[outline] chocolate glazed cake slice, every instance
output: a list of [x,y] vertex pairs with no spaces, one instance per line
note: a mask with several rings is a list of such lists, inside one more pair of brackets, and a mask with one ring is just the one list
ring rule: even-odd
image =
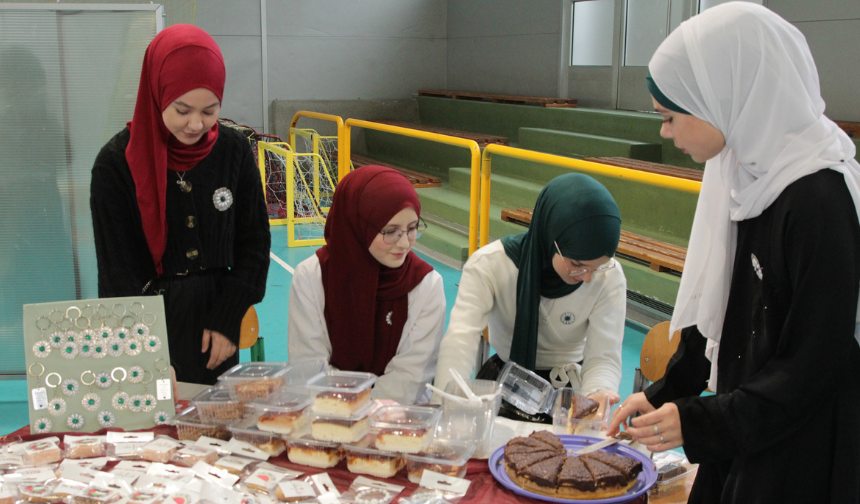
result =
[[582,458],[593,459],[614,468],[623,474],[628,482],[635,480],[643,469],[642,463],[629,457],[598,451],[581,456]]
[[609,487],[623,487],[627,485],[628,481],[620,471],[592,458],[583,458],[581,460],[593,477],[595,486],[598,490]]
[[512,471],[517,475],[519,475],[529,466],[555,456],[559,456],[559,454],[553,451],[545,451],[522,453],[509,453],[506,449],[505,456],[505,460],[509,473]]
[[558,476],[566,458],[566,455],[555,455],[555,456],[527,467],[521,472],[525,483],[523,487],[528,490],[547,495],[555,496],[557,492]]
[[566,458],[558,478],[559,490],[559,494],[563,496],[571,495],[574,496],[581,492],[590,492],[595,490],[595,482],[593,477],[580,458],[571,456]]

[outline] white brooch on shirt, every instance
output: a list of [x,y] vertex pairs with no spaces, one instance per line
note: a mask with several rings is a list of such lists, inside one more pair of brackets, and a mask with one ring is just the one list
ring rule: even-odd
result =
[[233,196],[230,190],[224,186],[220,188],[216,189],[213,195],[213,202],[215,207],[220,211],[226,211],[232,205],[233,201]]
[[760,280],[763,280],[763,270],[761,266],[759,261],[755,255],[756,254],[751,254],[751,259],[753,267],[756,273],[756,274]]
[[563,324],[568,325],[572,324],[575,320],[575,316],[570,312],[566,312],[561,315],[560,319]]
[[393,311],[391,311],[387,313],[385,319],[387,324],[391,326],[392,324],[393,326],[392,316],[393,318]]

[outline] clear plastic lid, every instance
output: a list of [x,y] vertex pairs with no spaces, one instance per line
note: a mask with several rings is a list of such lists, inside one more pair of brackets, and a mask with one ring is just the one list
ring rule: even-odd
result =
[[211,424],[207,423],[200,419],[196,406],[190,406],[175,416],[170,421],[171,424],[177,426],[209,427],[219,427],[219,425]]
[[329,420],[339,423],[348,422],[355,422],[363,420],[367,418],[375,412],[379,405],[376,401],[369,401],[366,405],[354,413],[348,416],[342,416],[324,413],[320,413],[313,411],[309,413],[310,418],[312,422],[320,420],[324,421]]
[[372,432],[363,437],[358,441],[354,443],[342,444],[342,448],[353,455],[360,455],[364,457],[370,456],[379,460],[390,460],[402,457],[400,453],[381,450],[377,448],[375,444],[376,438],[376,433]]
[[270,379],[283,376],[287,373],[291,366],[285,362],[249,362],[238,364],[219,376],[219,380],[229,383],[237,381],[249,380]]
[[600,437],[602,431],[607,429],[611,416],[611,408],[608,395],[602,394],[597,402],[596,409],[594,409],[594,403],[588,398],[575,393],[573,389],[567,387],[556,390],[552,412],[554,432],[558,434],[568,434],[587,435]]
[[300,412],[310,405],[310,398],[305,394],[289,390],[277,392],[268,397],[255,400],[253,404],[256,410],[257,416],[269,411],[287,413]]
[[231,397],[229,390],[226,386],[214,386],[206,389],[195,396],[191,401],[192,404],[205,403],[238,403],[239,401]]
[[305,430],[295,432],[290,435],[286,435],[282,436],[290,447],[304,447],[325,450],[330,450],[340,448],[340,443],[327,441],[317,440],[313,438],[308,429],[303,429]]
[[290,362],[291,366],[286,375],[286,385],[294,389],[305,387],[310,380],[320,374],[328,371],[328,364],[326,360],[322,359],[311,359],[298,362]]
[[364,391],[372,387],[378,378],[373,373],[341,371],[328,371],[311,378],[308,382],[308,388],[311,395],[314,396],[319,393],[326,392],[334,392],[348,394],[356,394]]
[[373,428],[382,429],[394,429],[400,431],[434,431],[441,415],[441,410],[437,408],[418,406],[407,406],[393,405],[391,406],[384,406],[375,412],[371,418],[370,423]]
[[475,444],[470,442],[439,439],[435,439],[424,452],[416,454],[404,454],[404,457],[408,460],[422,463],[431,464],[457,466],[465,465],[475,451]]
[[533,372],[511,361],[507,361],[496,381],[502,385],[502,397],[514,406],[528,414],[549,413],[552,407],[555,396],[555,390],[551,384]]

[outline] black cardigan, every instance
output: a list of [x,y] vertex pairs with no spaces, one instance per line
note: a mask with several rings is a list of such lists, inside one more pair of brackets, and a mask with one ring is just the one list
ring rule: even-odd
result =
[[[189,193],[180,191],[178,172],[168,171],[166,214],[168,235],[163,261],[163,277],[204,273],[208,270],[220,270],[224,272],[219,295],[205,319],[205,327],[223,334],[237,344],[242,319],[250,306],[262,300],[265,292],[271,242],[266,205],[260,175],[247,139],[231,128],[220,126],[218,139],[207,157],[182,177],[193,187]],[[112,138],[102,149],[97,157],[92,171],[91,204],[95,245],[98,262],[98,289],[100,297],[132,296],[155,293],[149,283],[157,278],[155,268],[145,239],[133,181],[125,155],[130,133],[126,128]],[[234,202],[226,211],[218,211],[213,201],[213,193],[220,188],[230,189]]]
[[860,277],[860,228],[856,210],[842,174],[830,170],[822,170],[793,182],[760,216],[739,222],[734,269],[720,344],[717,395],[700,397],[710,373],[710,362],[704,355],[706,340],[694,327],[685,329],[678,349],[670,362],[665,377],[644,392],[655,408],[671,400],[678,406],[686,455],[700,466],[689,502],[693,503],[810,502],[843,503],[860,501],[860,347],[854,336]]

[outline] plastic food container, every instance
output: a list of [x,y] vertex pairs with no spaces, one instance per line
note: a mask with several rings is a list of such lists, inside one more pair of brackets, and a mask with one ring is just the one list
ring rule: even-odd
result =
[[315,413],[310,413],[311,433],[316,440],[344,443],[357,442],[370,431],[370,417],[378,407],[377,402],[370,402],[357,412],[348,417]]
[[395,405],[382,407],[375,412],[370,420],[370,425],[376,435],[375,446],[381,450],[405,453],[417,453],[425,450],[432,440],[442,412],[436,408],[417,406],[403,406]]
[[320,468],[330,468],[335,466],[343,459],[344,453],[339,443],[329,442],[316,440],[306,431],[301,435],[296,437],[290,436],[284,436],[287,446],[287,455],[290,461],[297,464]]
[[307,395],[290,391],[281,391],[272,394],[269,398],[257,400],[253,405],[257,428],[263,431],[285,434],[289,434],[294,431],[303,429],[308,423],[309,419],[304,412],[310,404],[310,400]]
[[[474,454],[475,458],[488,458],[492,453],[491,444],[494,422],[501,404],[501,385],[497,382],[489,380],[467,380],[467,384],[477,396],[495,396],[483,400],[480,406],[452,400],[443,396],[442,405],[442,414],[437,435],[442,438],[475,444],[476,449]],[[458,397],[467,397],[456,382],[452,381],[445,387],[445,392]]]
[[655,453],[653,456],[658,475],[657,480],[649,491],[649,498],[662,498],[676,493],[685,492],[686,486],[686,479],[689,473],[697,469],[699,464],[692,464],[683,456],[676,452]]
[[512,361],[507,361],[496,381],[502,386],[502,397],[514,406],[528,414],[549,413],[552,409],[555,392],[551,384],[536,374],[523,367],[518,365]]
[[178,415],[173,418],[172,423],[176,426],[179,440],[196,440],[203,436],[224,440],[230,440],[231,434],[226,425],[212,424],[204,422],[198,416],[196,407],[192,406],[184,410]]
[[323,359],[312,359],[310,360],[290,363],[291,366],[286,375],[286,383],[290,390],[295,392],[307,394],[307,383],[318,375],[325,372],[329,369],[327,361]]
[[587,414],[583,417],[583,403],[587,398],[581,395],[576,395],[572,388],[563,388],[557,390],[552,414],[554,431],[557,434],[574,434],[601,437],[601,431],[607,429],[611,416],[611,408],[609,404],[609,397],[605,394],[598,402],[598,407],[595,412]]
[[370,397],[371,389],[377,378],[373,373],[338,371],[329,371],[312,378],[307,384],[309,394],[313,402],[314,413],[345,418],[353,416],[371,401]]
[[244,402],[251,402],[255,399],[264,398],[285,385],[285,376],[291,366],[286,362],[251,362],[238,364],[221,375],[219,379],[228,389],[232,398]]
[[227,387],[222,386],[220,387],[210,387],[200,393],[191,400],[192,405],[196,406],[198,415],[201,421],[212,424],[226,424],[233,423],[243,418],[244,410],[244,404],[240,401],[234,398]]
[[271,456],[279,456],[286,448],[286,444],[279,434],[259,430],[257,427],[249,422],[243,422],[239,424],[230,426],[229,429],[232,434],[233,438],[253,445],[269,454]]
[[370,475],[382,478],[391,478],[406,464],[401,454],[379,450],[375,446],[375,435],[371,433],[353,445],[347,444],[342,446],[346,453],[348,471],[353,473]]
[[465,476],[469,459],[475,451],[475,444],[467,442],[435,439],[423,453],[415,454],[405,454],[408,479],[414,483],[419,483],[425,469],[447,475],[461,478]]

